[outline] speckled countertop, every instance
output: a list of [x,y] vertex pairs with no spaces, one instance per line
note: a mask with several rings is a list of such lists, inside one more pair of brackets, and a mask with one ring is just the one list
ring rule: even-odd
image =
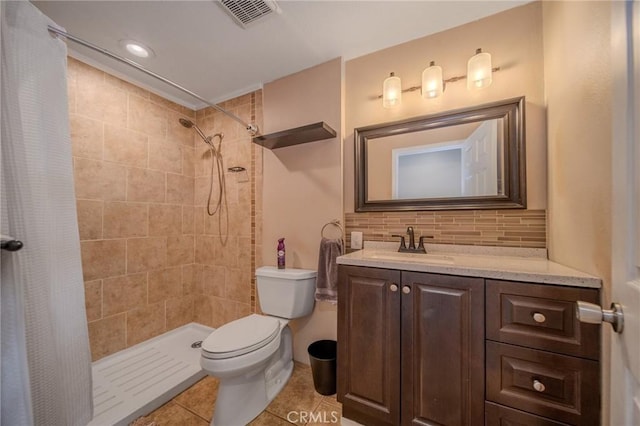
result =
[[365,249],[338,257],[337,264],[445,274],[537,283],[596,288],[601,288],[601,280],[596,277],[548,260],[544,249],[526,249],[476,246],[426,245],[428,255],[418,254],[397,253],[397,243],[373,243],[365,242]]

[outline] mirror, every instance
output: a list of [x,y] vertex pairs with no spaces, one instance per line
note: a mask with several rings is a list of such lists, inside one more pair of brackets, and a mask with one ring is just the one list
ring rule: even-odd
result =
[[356,154],[356,211],[489,209],[526,208],[526,194],[524,128],[524,97],[479,106],[396,122],[359,128],[354,131]]

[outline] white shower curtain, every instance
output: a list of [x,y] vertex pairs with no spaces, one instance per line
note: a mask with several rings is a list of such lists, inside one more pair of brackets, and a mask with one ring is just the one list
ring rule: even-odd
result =
[[1,250],[0,313],[1,338],[0,391],[1,425],[40,425],[53,426],[86,425],[92,417],[91,363],[84,303],[84,294],[74,190],[66,85],[66,45],[48,33],[47,24],[54,24],[27,1],[3,2],[0,7],[1,53],[0,87],[1,101],[1,194],[1,234],[15,236],[24,243],[24,249],[12,253]]

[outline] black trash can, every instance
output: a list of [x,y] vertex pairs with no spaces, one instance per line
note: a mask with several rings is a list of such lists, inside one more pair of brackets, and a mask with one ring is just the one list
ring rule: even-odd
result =
[[322,395],[332,395],[336,393],[336,365],[337,343],[335,340],[321,340],[312,343],[308,347],[308,351],[312,372],[315,390]]

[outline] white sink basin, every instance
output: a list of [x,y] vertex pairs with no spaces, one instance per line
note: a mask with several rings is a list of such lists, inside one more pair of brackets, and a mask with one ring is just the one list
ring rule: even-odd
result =
[[439,255],[434,254],[391,252],[375,252],[367,255],[366,257],[373,259],[406,262],[453,265],[455,263],[453,258],[449,256]]

